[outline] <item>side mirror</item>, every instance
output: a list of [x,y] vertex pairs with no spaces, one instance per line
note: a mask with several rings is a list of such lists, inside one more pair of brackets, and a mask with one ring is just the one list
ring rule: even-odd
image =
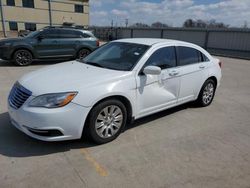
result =
[[160,75],[161,73],[161,68],[157,66],[148,66],[144,68],[143,73],[147,75]]
[[39,35],[37,39],[40,41],[44,39],[45,37],[43,35]]

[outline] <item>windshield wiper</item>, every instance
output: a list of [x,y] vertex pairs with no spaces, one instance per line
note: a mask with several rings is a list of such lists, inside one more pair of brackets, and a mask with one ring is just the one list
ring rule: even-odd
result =
[[85,61],[82,59],[77,60],[88,65],[91,65],[102,68],[106,68],[105,67],[99,64],[94,62]]
[[105,68],[103,66],[97,63],[93,62],[86,62],[86,64],[91,65],[102,68]]

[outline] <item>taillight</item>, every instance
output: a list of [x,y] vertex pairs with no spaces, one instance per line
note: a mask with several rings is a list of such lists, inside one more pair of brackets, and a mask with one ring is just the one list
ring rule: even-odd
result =
[[98,39],[96,42],[97,47],[101,46],[100,45],[100,41]]
[[222,62],[220,60],[219,65],[221,69],[222,67]]

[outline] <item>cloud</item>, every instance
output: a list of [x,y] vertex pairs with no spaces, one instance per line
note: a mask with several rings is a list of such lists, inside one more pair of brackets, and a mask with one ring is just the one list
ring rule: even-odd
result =
[[114,15],[120,17],[127,17],[128,16],[128,12],[123,10],[114,9],[110,12]]
[[[122,1],[106,0],[105,1],[99,0],[90,0],[91,7],[91,13],[90,13],[92,25],[110,25],[110,20],[113,20],[118,23],[125,24],[125,19],[129,18],[129,24],[140,22],[150,24],[153,22],[159,21],[175,26],[181,26],[185,20],[189,18],[194,19],[199,19],[208,20],[215,19],[220,22],[223,22],[232,26],[242,26],[245,20],[250,20],[250,0],[222,0],[216,3],[202,3],[202,0],[163,0],[160,2],[155,1],[139,0],[127,0]],[[106,12],[106,15],[102,14],[96,12],[97,10]]]

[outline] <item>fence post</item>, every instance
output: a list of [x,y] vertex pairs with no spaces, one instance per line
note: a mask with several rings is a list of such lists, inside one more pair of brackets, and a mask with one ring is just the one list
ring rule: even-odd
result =
[[118,28],[115,29],[116,41],[118,38]]
[[163,38],[164,30],[165,29],[161,29],[161,38]]
[[210,31],[208,30],[206,30],[205,41],[204,47],[207,51],[208,45],[209,35]]
[[131,27],[131,38],[133,38],[133,29]]

